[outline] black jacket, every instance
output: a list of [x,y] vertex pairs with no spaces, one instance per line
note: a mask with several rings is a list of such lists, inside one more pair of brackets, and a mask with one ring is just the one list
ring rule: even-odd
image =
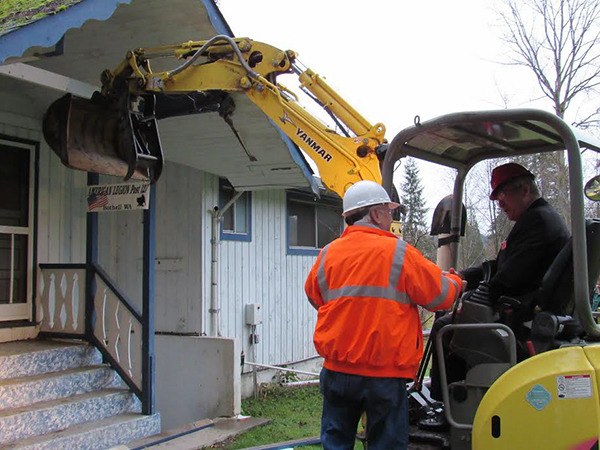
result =
[[[516,297],[529,293],[538,288],[545,273],[558,253],[568,240],[570,235],[563,219],[545,199],[541,198],[535,200],[515,223],[512,229],[492,265],[496,268],[489,282],[490,297],[494,302],[501,295]],[[461,274],[468,282],[469,288],[476,288],[483,276],[483,267],[465,269]]]

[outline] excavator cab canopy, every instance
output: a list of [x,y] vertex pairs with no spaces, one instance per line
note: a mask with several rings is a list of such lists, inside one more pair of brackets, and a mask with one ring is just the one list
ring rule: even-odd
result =
[[[523,109],[521,110],[509,110],[455,113],[442,116],[426,122],[420,122],[419,117],[415,117],[415,125],[403,130],[394,138],[395,144],[390,145],[388,153],[396,152],[398,157],[409,156],[458,169],[469,169],[482,160],[497,158],[508,158],[528,154],[565,150],[566,146],[559,130],[544,120],[548,113],[536,110]],[[579,131],[571,128],[580,147],[600,152],[600,141],[584,135]]]
[[[460,231],[460,212],[464,181],[469,170],[477,163],[487,159],[508,158],[529,154],[566,150],[568,162],[571,214],[571,226],[573,238],[573,256],[575,305],[589,339],[600,340],[600,328],[594,321],[589,302],[588,279],[584,208],[584,188],[581,155],[581,147],[600,152],[600,141],[590,137],[584,137],[581,132],[572,128],[557,116],[544,111],[532,109],[504,110],[452,113],[422,123],[416,116],[414,125],[399,132],[392,140],[387,150],[382,166],[383,185],[390,192],[394,166],[401,157],[409,156],[456,169],[451,220],[451,234],[456,236],[454,247],[458,242]],[[452,265],[456,267],[457,251],[452,251],[453,258]]]

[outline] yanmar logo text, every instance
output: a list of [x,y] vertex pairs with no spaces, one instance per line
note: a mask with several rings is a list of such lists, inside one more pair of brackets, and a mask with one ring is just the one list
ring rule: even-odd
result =
[[332,159],[332,155],[327,152],[321,147],[301,129],[297,127],[296,135],[301,139],[312,149],[327,162],[330,162]]

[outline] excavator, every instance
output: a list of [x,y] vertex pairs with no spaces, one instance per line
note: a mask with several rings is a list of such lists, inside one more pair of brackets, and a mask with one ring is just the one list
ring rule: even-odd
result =
[[[455,113],[422,122],[417,115],[414,125],[399,132],[388,145],[383,124],[371,125],[312,71],[301,66],[294,51],[285,51],[245,38],[218,36],[206,41],[192,41],[176,45],[130,51],[116,68],[102,73],[102,89],[89,100],[66,95],[52,104],[46,113],[43,125],[44,137],[66,166],[82,170],[154,182],[160,178],[164,160],[156,121],[166,117],[210,112],[217,113],[234,129],[232,116],[236,106],[230,93],[242,92],[255,104],[316,163],[324,185],[341,196],[356,181],[366,179],[381,183],[394,197],[393,174],[399,160],[408,156],[450,167],[456,172],[454,190],[441,236],[446,244],[443,268],[456,267],[461,230],[463,185],[468,172],[481,160],[566,150],[569,164],[572,238],[552,264],[536,297],[537,305],[529,339],[530,357],[517,362],[515,334],[509,325],[498,320],[497,311],[490,305],[466,300],[461,303],[461,321],[444,328],[434,344],[442,356],[441,340],[444,330],[454,332],[453,345],[470,366],[465,381],[443,385],[445,412],[451,426],[449,436],[433,437],[439,448],[466,449],[598,449],[600,420],[600,331],[589,306],[590,291],[600,271],[600,221],[584,219],[581,146],[600,153],[600,143],[579,137],[562,119],[543,111],[527,109]],[[296,74],[302,88],[335,120],[336,130],[328,127],[300,106],[297,95],[277,81],[278,75]],[[174,70],[154,72],[150,63],[157,58],[173,58],[182,62]],[[590,199],[599,200],[600,176],[585,185]],[[520,299],[504,298],[507,308],[519,309]]]
[[[438,251],[438,264],[444,269],[457,268],[462,216],[461,212],[465,178],[475,164],[488,159],[510,159],[522,155],[566,151],[568,164],[572,238],[559,253],[547,271],[538,290],[519,298],[501,297],[497,304],[491,304],[486,297],[464,296],[456,307],[454,323],[443,327],[432,344],[436,347],[441,376],[444,410],[451,429],[445,433],[423,433],[412,427],[410,440],[435,444],[433,448],[450,448],[454,450],[557,449],[581,450],[598,449],[600,432],[600,328],[591,312],[590,298],[600,273],[600,219],[585,217],[584,194],[592,201],[600,201],[600,176],[594,177],[584,185],[581,148],[600,153],[600,142],[573,129],[557,116],[544,111],[529,109],[463,112],[448,114],[422,123],[417,115],[414,125],[399,132],[391,141],[382,165],[383,186],[391,189],[393,168],[398,159],[409,156],[453,169],[455,174],[454,188],[449,207],[439,209],[444,217],[438,219],[440,240],[445,242],[443,252]],[[452,332],[449,348],[464,360],[467,366],[466,379],[447,383],[442,341],[447,332]],[[415,407],[410,412],[419,412],[419,401],[429,401],[418,377],[410,392]],[[534,306],[533,319],[523,324],[512,321],[524,308]],[[518,357],[517,348],[527,350],[527,354]],[[520,325],[529,330],[523,334]]]
[[[326,187],[341,196],[350,185],[359,180],[371,180],[381,183],[380,161],[385,153],[385,126],[380,123],[372,125],[353,108],[317,74],[301,65],[294,51],[283,51],[269,45],[246,38],[236,38],[220,35],[206,41],[191,41],[177,45],[131,50],[114,70],[106,70],[101,74],[102,89],[89,100],[66,95],[51,105],[45,116],[43,128],[45,138],[64,164],[71,168],[155,182],[161,175],[164,159],[157,128],[157,120],[176,116],[211,112],[218,113],[229,125],[252,162],[253,157],[232,124],[236,105],[231,93],[242,92],[253,102],[300,148],[313,160]],[[301,87],[334,121],[338,132],[307,111],[299,102],[298,95],[277,81],[277,77],[285,74],[295,74]],[[183,62],[172,70],[154,72],[150,64],[159,58],[163,60],[169,58]]]

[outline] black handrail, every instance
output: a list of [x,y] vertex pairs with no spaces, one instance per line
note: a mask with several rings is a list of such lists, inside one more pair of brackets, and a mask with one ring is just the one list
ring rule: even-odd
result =
[[124,292],[120,290],[106,272],[97,264],[93,263],[92,265],[94,273],[98,275],[102,280],[112,291],[116,295],[119,300],[128,310],[136,319],[138,322],[143,323],[143,319],[142,314],[138,312],[132,304],[132,303]]

